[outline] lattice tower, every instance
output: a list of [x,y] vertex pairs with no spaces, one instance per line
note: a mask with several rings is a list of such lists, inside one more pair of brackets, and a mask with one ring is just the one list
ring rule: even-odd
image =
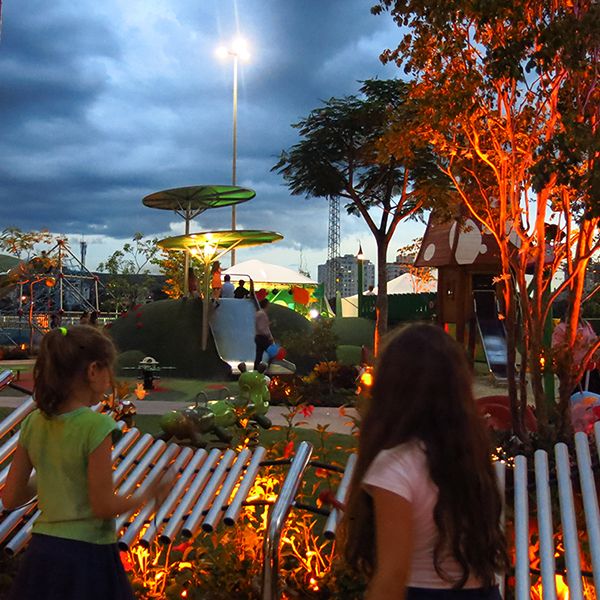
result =
[[341,284],[340,277],[339,259],[340,253],[340,213],[339,198],[329,198],[328,242],[327,265],[327,279],[326,294],[328,298],[334,296],[339,289]]

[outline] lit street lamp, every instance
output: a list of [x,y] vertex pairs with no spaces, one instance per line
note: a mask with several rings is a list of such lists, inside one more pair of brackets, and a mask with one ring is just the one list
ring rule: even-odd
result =
[[357,262],[357,271],[358,293],[358,316],[361,317],[363,316],[362,312],[363,308],[363,290],[364,286],[363,279],[363,266],[365,258],[363,252],[361,243],[359,241],[359,248],[358,252],[356,256]]
[[[237,136],[237,112],[238,64],[239,60],[247,60],[249,55],[245,41],[239,38],[234,40],[229,47],[223,46],[217,49],[217,55],[221,58],[233,57],[233,146],[232,169],[232,185],[236,185]],[[232,204],[231,223],[231,229],[236,231],[236,206]],[[231,266],[235,265],[235,250],[231,250]]]

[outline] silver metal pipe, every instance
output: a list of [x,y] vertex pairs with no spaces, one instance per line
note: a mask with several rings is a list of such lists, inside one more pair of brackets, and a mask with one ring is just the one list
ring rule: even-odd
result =
[[191,513],[185,521],[181,532],[183,537],[192,538],[197,531],[205,509],[213,500],[215,495],[235,457],[236,453],[229,448],[223,455],[219,463],[212,476],[207,483],[193,508]]
[[194,479],[175,511],[171,516],[168,523],[159,537],[159,541],[164,544],[170,544],[177,535],[182,525],[183,519],[190,506],[194,503],[204,485],[210,476],[211,471],[218,460],[221,456],[221,452],[217,449],[213,449],[207,457],[200,470]]
[[[12,556],[15,555],[23,549],[30,540],[33,526],[35,522],[42,512],[38,509],[28,521],[5,547],[6,553]],[[113,462],[126,449],[139,434],[138,430],[132,429],[126,433],[124,437],[119,441],[112,454]],[[28,514],[34,509],[36,509],[37,503],[33,503],[28,509],[22,513],[22,517]],[[0,473],[0,478],[8,472],[9,466]],[[149,435],[149,443],[153,438]],[[141,444],[140,448],[148,445]],[[135,461],[135,455],[131,458]]]
[[[348,459],[344,472],[335,496],[336,501],[343,505],[345,505],[350,484],[356,463],[357,458],[357,454],[351,454]],[[340,513],[341,511],[334,507],[329,514],[324,530],[324,536],[328,539],[335,539],[336,532],[340,519]]]
[[35,402],[31,396],[24,401],[0,422],[0,438],[4,437],[6,434],[19,424],[20,424],[23,419],[36,408]]
[[594,574],[594,581],[596,589],[600,589],[600,517],[597,492],[592,465],[588,438],[582,431],[575,433],[575,444],[580,483],[581,486],[587,532],[592,565],[592,571]]
[[284,480],[278,497],[270,512],[263,548],[262,600],[279,600],[278,572],[279,568],[279,547],[281,532],[298,491],[304,473],[310,460],[313,450],[313,445],[303,440],[299,445],[287,475]]
[[142,537],[138,542],[143,547],[148,548],[156,536],[158,530],[166,519],[174,509],[180,498],[186,491],[195,472],[207,455],[205,449],[201,449],[195,452],[182,474],[178,478],[174,488],[162,504],[155,516],[152,523],[150,523]]
[[[134,486],[140,495],[146,494],[148,490],[162,473],[168,468],[169,464],[178,454],[181,448],[174,443],[162,448],[156,444],[150,450],[150,456],[160,456],[154,465],[151,464],[151,459],[146,461],[146,456],[139,466],[146,462],[146,467],[151,465],[151,469],[147,474],[145,469],[140,469],[138,474],[138,469],[134,470],[121,489],[126,490],[119,493],[128,494]],[[116,530],[118,533],[139,507],[138,507],[120,515],[116,519]],[[154,509],[155,501],[152,500],[147,503]]]
[[[0,524],[0,543],[2,543],[18,526],[23,517],[34,511],[36,507],[36,502],[32,503],[14,510],[9,513]],[[1,509],[1,502],[0,504],[0,511]]]
[[[154,438],[149,434],[144,434],[136,443],[134,446],[120,462],[113,474],[113,482],[114,486],[117,486],[123,478],[125,474],[136,460],[141,455],[150,447],[154,440]],[[112,453],[114,458],[116,451]]]
[[40,509],[36,511],[30,520],[20,530],[5,547],[5,551],[8,555],[13,556],[23,549],[30,540],[33,525],[41,513]]
[[114,447],[111,455],[113,464],[116,463],[119,458],[123,459],[126,452],[139,437],[140,433],[138,429],[132,428],[126,432],[123,436],[117,443]]
[[559,443],[554,446],[559,496],[564,548],[565,548],[564,556],[566,565],[567,583],[569,590],[569,596],[574,600],[584,598],[582,583],[580,559],[580,550],[576,515],[571,476],[571,463],[567,444]]
[[557,600],[555,577],[556,566],[555,564],[551,498],[549,480],[549,470],[548,455],[545,450],[536,450],[534,454],[534,461],[539,539],[539,551],[544,599]]
[[213,531],[223,513],[223,511],[229,501],[232,491],[237,483],[241,473],[251,455],[251,451],[246,448],[239,453],[235,462],[230,469],[228,474],[219,492],[205,518],[202,524],[202,530],[208,533]]
[[514,509],[515,531],[515,600],[529,600],[531,587],[530,574],[529,547],[529,505],[528,486],[527,457],[519,455],[515,457],[514,480]]
[[[127,527],[125,532],[118,542],[119,548],[126,551],[133,544],[144,525],[148,522],[152,515],[160,510],[155,501],[149,501],[141,508],[135,518]],[[148,477],[153,482],[156,478],[153,474],[154,472],[159,473],[163,470],[166,464],[165,459],[167,459],[170,451],[173,447],[180,451],[172,467],[177,474],[185,465],[189,460],[193,452],[190,448],[181,448],[171,443]],[[132,511],[118,519],[116,523],[116,529],[118,533],[123,525],[131,517]]]
[[0,374],[0,390],[2,389],[11,383],[15,376],[14,372],[10,370],[3,370]]
[[234,497],[231,501],[223,518],[223,521],[226,526],[233,526],[239,516],[243,503],[246,499],[249,492],[255,480],[262,461],[266,453],[265,447],[257,447],[254,451],[253,456],[248,466],[238,489]]
[[[502,461],[494,461],[493,464],[502,503],[501,515],[500,518],[500,524],[503,531],[505,531],[505,523],[506,491],[506,464]],[[504,573],[496,573],[496,582],[499,588],[501,597],[505,598],[506,577]]]
[[0,448],[0,463],[5,461],[8,457],[12,455],[16,449],[19,437],[19,431],[12,435]]

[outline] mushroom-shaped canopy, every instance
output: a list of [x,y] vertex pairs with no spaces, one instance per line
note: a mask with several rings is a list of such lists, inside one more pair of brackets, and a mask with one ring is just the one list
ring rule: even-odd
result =
[[159,246],[167,250],[202,250],[203,248],[210,247],[221,250],[227,250],[233,248],[247,247],[271,243],[283,239],[282,235],[271,231],[253,230],[225,230],[221,231],[208,231],[166,238],[158,242]]
[[192,210],[202,212],[208,209],[230,206],[253,199],[256,194],[253,190],[230,185],[200,185],[169,189],[153,193],[143,198],[143,204],[147,207],[166,210]]

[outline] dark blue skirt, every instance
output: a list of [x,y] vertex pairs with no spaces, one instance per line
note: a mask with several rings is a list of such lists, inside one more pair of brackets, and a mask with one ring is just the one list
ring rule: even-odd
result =
[[33,534],[9,596],[10,600],[134,600],[134,596],[128,579],[121,562],[118,549],[116,544],[102,545],[38,534]]
[[502,600],[498,587],[470,589],[457,590],[449,589],[436,589],[414,588],[409,587],[407,590],[406,600]]

